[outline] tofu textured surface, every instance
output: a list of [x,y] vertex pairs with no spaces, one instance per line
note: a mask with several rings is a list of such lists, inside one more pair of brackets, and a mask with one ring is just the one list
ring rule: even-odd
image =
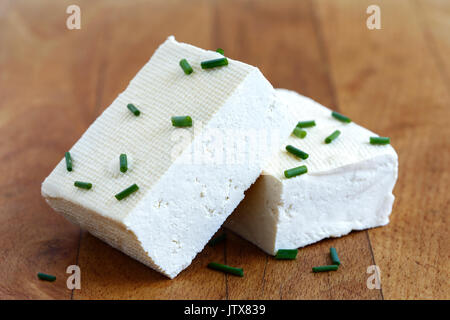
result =
[[[229,58],[227,66],[205,70],[199,66],[202,61],[224,57],[217,52],[204,50],[191,45],[178,42],[170,36],[156,51],[149,61],[130,82],[128,86],[94,122],[70,150],[73,161],[73,172],[67,172],[64,157],[42,184],[41,193],[51,207],[107,243],[172,279],[186,267],[210,239],[244,197],[244,192],[258,177],[274,150],[270,148],[261,151],[257,157],[252,156],[252,148],[245,146],[236,147],[222,142],[231,140],[230,131],[236,136],[245,136],[250,131],[263,131],[274,138],[273,147],[277,147],[289,135],[292,120],[287,117],[286,104],[276,98],[276,92],[257,68]],[[171,116],[190,115],[193,120],[193,128],[172,127]],[[139,190],[120,202],[113,196],[134,183],[139,186]],[[123,152],[130,158],[130,169],[125,173],[118,172],[119,155]],[[178,62],[185,57],[195,71],[191,74],[185,75]],[[93,183],[92,190],[77,189],[73,184],[75,180]],[[127,109],[127,103],[133,103],[142,113],[137,117]],[[220,161],[224,156],[228,159],[252,159],[252,161]],[[216,157],[219,161],[211,161],[206,155]]]
[[[246,193],[246,197],[226,222],[228,228],[255,244],[267,253],[275,255],[278,249],[292,249],[305,246],[329,237],[338,237],[346,234],[353,230],[367,229],[388,224],[394,198],[392,191],[398,176],[398,157],[391,145],[373,145],[369,143],[369,137],[378,135],[354,123],[343,123],[331,116],[331,110],[310,99],[292,91],[277,89],[278,96],[289,105],[290,115],[298,121],[316,120],[316,127],[305,128],[307,135],[304,139],[291,135],[274,155],[258,180]],[[288,179],[284,177],[284,170],[306,164],[308,173]],[[284,147],[290,144],[309,154],[307,160],[302,160],[287,152]],[[325,144],[324,139],[336,130],[341,130],[341,135],[330,144]]]

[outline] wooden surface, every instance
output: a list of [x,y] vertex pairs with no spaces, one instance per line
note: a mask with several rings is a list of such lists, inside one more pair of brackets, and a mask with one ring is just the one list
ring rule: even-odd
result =
[[[78,0],[82,15],[82,30],[67,30],[65,8],[74,1],[1,1],[0,6],[0,184],[0,299],[191,299],[450,299],[449,275],[450,93],[450,1],[375,1],[381,7],[382,30],[366,29],[366,9],[373,1],[220,0],[208,1],[155,0],[151,1]],[[174,280],[169,280],[74,226],[48,207],[40,195],[40,184],[56,164],[102,110],[107,107],[165,38],[172,33],[181,41],[212,49],[223,47],[228,56],[258,66],[274,86],[293,89],[349,116],[357,123],[391,138],[399,157],[399,179],[394,191],[396,199],[390,224],[386,227],[353,233],[338,239],[329,239],[301,249],[296,261],[277,261],[229,231],[227,241],[213,248],[206,247],[188,268]],[[337,273],[311,274],[311,266],[329,263],[328,251],[330,246],[336,246],[343,264]],[[245,278],[235,278],[205,268],[211,260],[244,267]],[[66,288],[66,267],[73,264],[79,265],[82,273],[82,289],[73,291]],[[366,285],[367,267],[375,264],[381,269],[381,290],[369,290]],[[38,281],[35,274],[40,271],[57,275],[57,281],[53,283]]]

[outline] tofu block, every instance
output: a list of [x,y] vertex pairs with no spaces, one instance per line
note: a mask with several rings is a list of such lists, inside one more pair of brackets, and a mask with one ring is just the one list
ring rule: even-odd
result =
[[[131,81],[128,86],[94,122],[70,150],[73,161],[73,170],[69,173],[63,158],[42,184],[42,195],[51,207],[95,236],[172,279],[189,265],[243,198],[245,192],[261,173],[264,164],[289,134],[292,120],[287,118],[286,105],[278,100],[274,89],[257,68],[228,58],[228,65],[211,69],[200,68],[202,61],[224,57],[218,53],[178,42],[171,36],[156,51],[148,62]],[[256,133],[263,133],[272,138],[273,146],[255,151],[254,145],[246,145]],[[190,115],[194,126],[185,128],[173,127],[170,117]],[[120,201],[115,198],[116,194],[134,184],[138,184],[139,190]],[[123,174],[119,169],[119,154],[127,154],[129,169]],[[193,73],[186,75],[178,63],[185,58],[193,68]],[[92,189],[87,190],[76,188],[73,181],[92,182]],[[126,108],[130,102],[142,112],[138,117]]]
[[[329,237],[338,237],[346,234],[353,230],[360,230],[388,224],[394,198],[392,191],[397,179],[398,159],[396,152],[390,145],[373,145],[369,143],[369,137],[378,135],[354,123],[343,123],[332,117],[329,109],[295,92],[277,88],[279,98],[289,104],[291,116],[299,121],[315,120],[316,127],[305,128],[307,135],[304,139],[291,135],[284,144],[274,155],[255,184],[246,193],[245,198],[226,222],[226,226],[239,235],[253,243],[269,254],[274,255],[280,249],[292,249],[305,246]],[[288,179],[284,177],[284,170],[304,165],[308,167],[308,173]],[[303,160],[292,155],[285,150],[285,145],[292,145],[309,154],[307,159]],[[341,135],[330,144],[325,144],[324,139],[336,130],[341,130]]]

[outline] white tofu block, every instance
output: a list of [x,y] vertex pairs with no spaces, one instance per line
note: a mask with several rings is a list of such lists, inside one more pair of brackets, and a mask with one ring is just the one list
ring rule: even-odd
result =
[[[139,261],[171,278],[188,266],[243,198],[244,192],[258,177],[274,149],[267,148],[254,154],[254,147],[245,145],[253,132],[264,133],[270,137],[279,137],[271,141],[276,149],[290,133],[291,120],[286,118],[286,106],[275,99],[275,91],[257,68],[231,59],[227,66],[204,70],[199,66],[202,61],[224,57],[218,53],[204,50],[178,42],[170,36],[156,51],[147,64],[141,69],[128,86],[96,120],[70,150],[73,160],[73,172],[68,172],[63,158],[42,184],[42,194],[51,207],[94,235]],[[171,125],[171,116],[191,115],[194,124],[192,128],[177,128]],[[120,202],[114,195],[135,183],[139,186],[139,190]],[[126,153],[132,165],[126,173],[119,172],[119,156]],[[185,57],[195,71],[191,74],[185,75],[178,62]],[[85,181],[94,184],[91,190],[74,188],[74,181]],[[137,117],[126,108],[129,103],[134,103],[142,113]],[[235,137],[245,140],[233,144]]]
[[[352,231],[386,225],[388,223],[394,199],[392,191],[397,179],[398,161],[397,154],[390,145],[373,145],[369,143],[369,137],[378,135],[354,123],[342,123],[331,116],[331,110],[315,102],[292,91],[277,89],[278,96],[290,106],[291,116],[299,121],[316,120],[316,127],[306,128],[307,136],[303,139],[291,135],[284,144],[274,155],[258,180],[246,193],[246,197],[226,222],[227,227],[271,255],[275,255],[279,249],[292,249],[305,246],[329,237],[339,237]],[[288,179],[284,177],[284,170],[306,164],[308,173]],[[285,146],[290,144],[309,154],[307,160],[302,160],[285,151]],[[337,129],[341,131],[341,135],[330,144],[325,144],[324,139]]]

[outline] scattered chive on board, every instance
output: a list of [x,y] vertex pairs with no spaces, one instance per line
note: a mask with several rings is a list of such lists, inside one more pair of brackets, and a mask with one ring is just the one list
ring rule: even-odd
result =
[[316,126],[315,120],[311,120],[307,121],[301,121],[297,123],[297,127],[302,128],[306,128]]
[[232,267],[218,263],[214,262],[212,262],[208,264],[208,268],[209,268],[231,274],[242,277],[244,276],[244,273],[242,268],[238,268]]
[[338,137],[341,133],[339,130],[337,130],[332,133],[332,134],[325,138],[325,140],[324,140],[326,144],[329,144],[330,143]]
[[127,106],[127,107],[135,116],[139,116],[140,115],[140,111],[138,110],[134,104],[129,103]]
[[120,171],[123,173],[125,173],[128,169],[127,155],[125,154],[120,154],[119,161],[120,167]]
[[295,127],[292,133],[299,138],[303,139],[304,138],[306,137],[307,133],[306,131],[301,129],[300,127],[296,127],[296,129]]
[[301,166],[289,169],[284,171],[284,174],[286,178],[291,178],[302,174],[307,173],[307,167],[303,165],[304,166]]
[[221,54],[222,55],[224,55],[224,50],[221,48],[217,48],[216,51],[217,52]]
[[208,244],[209,244],[210,247],[214,247],[217,244],[225,240],[226,238],[226,233],[222,233],[222,234],[218,236],[213,239],[210,240]]
[[70,152],[65,152],[65,156],[66,166],[67,171],[71,172],[73,169],[72,160]]
[[275,259],[284,260],[292,260],[296,259],[297,253],[298,253],[298,249],[279,249],[276,254]]
[[43,273],[40,273],[40,271],[37,275],[40,280],[48,281],[52,282],[56,280],[56,276],[51,275]]
[[121,200],[127,197],[133,193],[137,191],[138,191],[139,187],[138,188],[137,184],[134,184],[129,187],[125,189],[119,193],[115,195],[116,199],[120,201]]
[[338,265],[338,267],[341,263],[338,256],[337,251],[334,247],[331,247],[330,250],[330,254],[332,262],[334,265]]
[[175,127],[191,127],[192,125],[192,118],[189,116],[173,116],[172,118],[171,116],[172,125]]
[[390,138],[388,137],[370,137],[370,144],[379,145],[383,145],[390,144]]
[[75,185],[76,187],[84,189],[89,190],[92,188],[92,183],[79,181],[75,181],[74,183],[74,187]]
[[208,69],[217,67],[224,66],[228,65],[228,61],[227,58],[219,58],[217,59],[209,60],[201,62],[201,65],[202,69]]
[[350,123],[351,121],[351,119],[337,112],[333,111],[332,114],[332,116],[340,121],[347,123]]
[[327,265],[323,266],[317,266],[312,268],[312,271],[316,273],[319,272],[335,271],[338,270],[339,266],[337,265]]
[[287,151],[292,154],[304,160],[306,160],[309,156],[308,154],[295,147],[291,145],[287,145],[286,148]]
[[193,71],[193,70],[191,66],[186,59],[181,59],[179,63],[181,68],[182,68],[185,74],[188,75],[192,73]]

